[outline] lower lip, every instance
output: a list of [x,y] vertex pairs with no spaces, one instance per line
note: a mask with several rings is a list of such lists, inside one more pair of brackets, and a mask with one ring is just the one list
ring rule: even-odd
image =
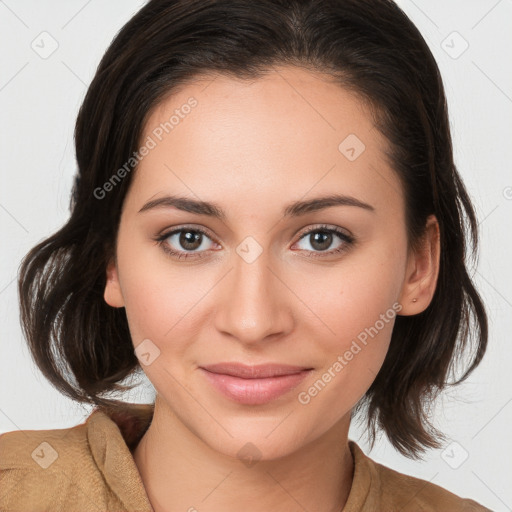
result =
[[241,404],[254,405],[264,404],[276,399],[299,385],[312,370],[305,370],[295,374],[267,378],[253,379],[246,379],[224,374],[218,374],[200,368],[202,372],[213,386],[227,397]]

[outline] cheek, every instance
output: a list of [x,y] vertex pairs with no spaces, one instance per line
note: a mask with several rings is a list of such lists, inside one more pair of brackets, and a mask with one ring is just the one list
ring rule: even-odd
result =
[[[331,268],[316,269],[314,274],[297,282],[294,288],[298,296],[304,298],[306,318],[311,318],[310,325],[315,321],[316,327],[321,329],[325,341],[332,350],[342,349],[362,332],[361,339],[369,328],[379,339],[390,338],[394,318],[400,306],[397,302],[402,284],[405,260],[400,257],[400,250],[384,240],[380,243],[376,243],[367,249],[349,254],[347,258]],[[378,334],[371,328],[377,325]]]
[[193,315],[193,306],[207,290],[201,290],[200,282],[193,277],[194,273],[182,271],[175,263],[171,264],[161,250],[150,242],[135,244],[128,243],[128,237],[119,237],[118,261],[119,275],[128,323],[135,347],[144,339],[153,340],[159,347],[168,340],[173,340],[173,347],[181,338],[175,334],[183,329]]
[[136,345],[143,339],[149,338],[162,347],[172,341],[173,348],[177,350],[180,340],[189,338],[192,326],[198,324],[194,320],[200,308],[194,307],[208,290],[201,290],[196,288],[193,280],[180,277],[160,276],[155,272],[139,272],[138,277],[134,275],[125,282],[125,304],[127,317],[134,344]]
[[302,325],[308,339],[315,340],[315,352],[323,354],[321,373],[317,374],[313,385],[304,391],[302,403],[314,403],[313,408],[318,408],[334,418],[348,411],[365,393],[379,372],[388,350],[395,319],[402,307],[397,301],[403,277],[403,264],[399,249],[384,241],[381,245],[376,243],[372,249],[355,254],[335,269],[303,282],[297,294],[308,298],[309,309],[315,313]]
[[361,268],[359,273],[354,266],[353,271],[348,274],[340,273],[341,282],[333,292],[318,294],[316,312],[324,324],[321,332],[327,334],[319,335],[318,321],[314,322],[316,331],[311,321],[307,338],[315,341],[315,353],[322,354],[322,366],[311,381],[301,390],[297,398],[299,403],[304,406],[303,412],[313,418],[321,416],[323,420],[322,426],[310,426],[316,434],[320,434],[326,425],[332,425],[347,414],[364,395],[375,379],[386,357],[396,317],[402,307],[395,301],[396,293],[396,286],[388,274],[380,272],[371,272],[369,268]]

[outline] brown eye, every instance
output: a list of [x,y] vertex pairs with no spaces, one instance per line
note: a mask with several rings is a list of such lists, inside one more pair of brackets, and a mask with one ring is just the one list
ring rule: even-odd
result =
[[178,244],[186,250],[194,250],[200,247],[202,240],[203,234],[201,233],[189,230],[182,230],[180,235],[178,239]]
[[317,232],[309,234],[311,242],[312,247],[320,251],[324,251],[328,249],[332,243],[333,239],[333,234],[325,232]]
[[[344,251],[354,242],[354,238],[335,228],[323,227],[317,227],[308,231],[302,235],[300,241],[308,240],[312,250],[305,248],[306,251],[312,253],[312,257],[318,257],[330,255]],[[336,240],[337,237],[341,242],[338,246],[331,250],[328,250]],[[313,254],[317,252],[321,254]]]
[[206,232],[198,228],[182,228],[173,230],[164,234],[157,238],[157,242],[161,245],[163,250],[174,257],[181,258],[197,258],[204,257],[208,251],[208,240],[213,243],[211,239]]

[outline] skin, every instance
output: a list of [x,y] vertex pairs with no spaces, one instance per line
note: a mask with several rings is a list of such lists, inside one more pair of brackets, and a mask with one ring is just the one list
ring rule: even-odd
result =
[[[283,66],[250,83],[217,74],[192,82],[162,102],[148,118],[142,141],[192,95],[199,103],[139,164],[123,206],[114,260],[108,266],[104,300],[113,307],[125,307],[134,348],[147,339],[161,352],[149,365],[141,365],[157,392],[153,421],[134,452],[134,458],[155,511],[183,510],[220,511],[337,511],[346,503],[353,479],[353,459],[347,444],[351,410],[369,388],[383,362],[388,349],[395,318],[389,321],[308,404],[300,404],[298,394],[309,388],[349,349],[353,340],[395,304],[401,305],[400,315],[413,315],[425,310],[434,295],[439,265],[439,229],[435,217],[429,217],[423,243],[416,251],[409,250],[405,231],[404,198],[399,179],[384,157],[387,141],[374,126],[370,113],[357,97],[322,75],[300,68]],[[216,392],[197,367],[224,361],[238,361],[253,365],[271,361],[315,368],[297,388],[264,405],[241,405]],[[146,202],[172,193],[216,203],[227,213],[225,221],[164,206],[139,212]],[[356,206],[336,206],[286,219],[281,210],[291,202],[329,195],[335,192],[350,195],[375,207],[373,212]],[[209,234],[191,250],[179,243],[179,233],[164,241],[175,250],[205,257],[182,259],[170,257],[154,238],[181,226],[205,229]],[[351,246],[334,234],[323,250],[313,237],[302,233],[323,224],[338,228],[356,238]],[[350,134],[356,134],[366,149],[352,162],[337,147]],[[250,264],[236,252],[237,248],[246,237],[254,237],[263,252]],[[237,452],[251,442],[258,462],[248,467]],[[345,244],[346,250],[338,254],[324,254]]]

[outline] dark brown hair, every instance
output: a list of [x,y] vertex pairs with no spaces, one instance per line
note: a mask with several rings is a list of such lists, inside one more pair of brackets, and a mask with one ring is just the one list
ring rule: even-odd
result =
[[[443,85],[436,62],[421,34],[400,8],[389,0],[150,0],[119,32],[103,57],[86,94],[76,122],[75,137],[78,170],[72,194],[70,219],[60,230],[30,250],[20,266],[19,287],[22,325],[33,359],[49,381],[61,392],[77,401],[112,410],[129,409],[128,403],[108,397],[114,392],[132,389],[119,382],[141,370],[130,337],[124,308],[112,308],[103,301],[107,263],[114,254],[122,204],[136,169],[119,180],[104,199],[96,193],[137,150],[148,115],[163,99],[197,77],[218,73],[249,80],[261,77],[275,65],[294,65],[332,77],[370,106],[375,124],[389,141],[388,159],[402,182],[405,198],[408,242],[412,248],[421,239],[428,214],[436,214],[440,228],[441,259],[436,291],[428,308],[415,316],[397,316],[385,362],[365,396],[357,403],[352,413],[365,411],[372,447],[377,425],[402,454],[415,459],[427,447],[440,448],[439,439],[445,437],[429,423],[428,408],[443,388],[463,382],[481,361],[487,346],[488,327],[485,309],[466,268],[468,237],[474,262],[478,240],[476,214],[454,164],[448,114]],[[460,362],[466,370],[459,379],[448,383],[449,372]]]

